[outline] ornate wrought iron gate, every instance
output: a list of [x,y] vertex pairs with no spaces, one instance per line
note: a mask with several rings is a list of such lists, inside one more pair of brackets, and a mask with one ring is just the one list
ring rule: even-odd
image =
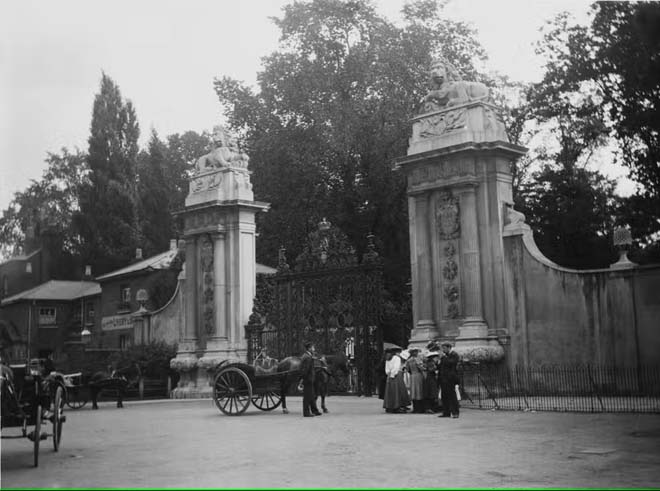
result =
[[318,353],[332,354],[345,353],[351,362],[352,374],[348,379],[336,381],[334,390],[351,391],[364,395],[372,395],[376,388],[375,370],[382,352],[382,337],[380,325],[382,294],[382,266],[373,245],[373,237],[369,237],[369,250],[358,265],[353,248],[348,245],[342,233],[329,225],[310,235],[307,248],[296,260],[296,270],[291,272],[281,249],[278,273],[258,281],[256,298],[252,316],[245,330],[248,341],[248,360],[250,364],[261,349],[266,348],[270,356],[280,359],[290,355],[302,354],[304,342],[311,341],[315,343]]

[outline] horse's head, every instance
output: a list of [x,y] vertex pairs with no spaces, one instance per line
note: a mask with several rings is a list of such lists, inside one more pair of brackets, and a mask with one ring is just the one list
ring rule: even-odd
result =
[[135,386],[138,384],[142,374],[139,366],[135,363],[134,363],[126,367],[116,369],[112,372],[111,377],[116,378],[120,378],[126,381],[129,386]]
[[323,356],[327,364],[329,372],[333,373],[337,371],[341,371],[344,375],[348,375],[350,371],[349,366],[348,357],[343,353],[339,353],[341,354],[327,355]]

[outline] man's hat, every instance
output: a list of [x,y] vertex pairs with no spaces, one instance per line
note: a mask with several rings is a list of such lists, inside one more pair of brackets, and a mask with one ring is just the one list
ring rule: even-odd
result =
[[408,350],[410,353],[416,352],[420,352],[420,349],[417,347],[412,347],[408,348]]
[[439,353],[434,351],[430,351],[425,355],[427,359],[428,358],[436,356],[438,356],[441,354]]
[[314,344],[313,342],[309,341],[304,343],[304,348],[307,350],[311,348]]
[[442,347],[446,346],[453,347],[453,346],[452,342],[448,341],[443,341],[441,344]]

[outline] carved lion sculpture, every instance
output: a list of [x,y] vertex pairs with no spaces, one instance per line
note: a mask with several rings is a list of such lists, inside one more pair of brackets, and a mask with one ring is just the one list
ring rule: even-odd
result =
[[475,82],[463,81],[454,67],[449,63],[441,59],[437,59],[432,65],[430,72],[430,81],[431,89],[425,97],[423,103],[422,112],[428,112],[438,110],[457,105],[479,100],[487,100],[489,96],[489,89],[483,83]]
[[244,153],[240,152],[236,141],[223,126],[218,125],[214,127],[213,140],[216,146],[214,150],[198,158],[194,164],[195,173],[198,173],[215,168],[232,167],[247,168],[248,164],[248,156]]

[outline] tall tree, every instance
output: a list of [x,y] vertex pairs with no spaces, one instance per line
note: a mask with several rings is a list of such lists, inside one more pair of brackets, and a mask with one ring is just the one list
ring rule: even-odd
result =
[[260,236],[257,253],[260,261],[276,265],[278,246],[286,245],[290,259],[301,251],[306,236],[324,216],[343,230],[360,252],[366,245],[365,237],[370,230],[379,238],[379,250],[386,260],[385,276],[390,292],[402,298],[406,293],[405,283],[409,276],[409,247],[405,183],[403,177],[392,170],[393,159],[406,153],[410,117],[414,115],[427,88],[428,70],[433,56],[444,55],[467,75],[476,73],[472,61],[485,56],[472,31],[464,24],[441,19],[439,2],[428,0],[409,3],[403,10],[404,26],[398,27],[378,15],[371,1],[313,0],[294,3],[284,7],[282,17],[273,20],[281,32],[279,49],[263,59],[263,69],[258,75],[258,92],[228,77],[215,80],[215,87],[230,125],[241,132],[246,149],[250,156],[256,198],[273,203],[270,212],[259,219]]
[[67,278],[73,267],[74,258],[80,254],[81,239],[72,227],[73,215],[79,211],[78,194],[87,174],[86,155],[78,151],[71,153],[64,147],[59,154],[49,153],[46,160],[47,168],[39,181],[33,181],[24,191],[15,193],[14,198],[0,219],[0,241],[3,256],[7,257],[39,247],[47,248],[46,252],[51,258],[53,269],[51,273],[56,278]]
[[141,239],[140,245],[146,257],[167,249],[169,241],[174,235],[174,226],[170,208],[170,202],[172,198],[172,183],[167,178],[166,146],[159,138],[156,132],[152,131],[147,152],[141,152],[138,162],[138,202]]
[[88,164],[90,171],[88,185],[83,187],[80,197],[80,210],[76,222],[84,240],[86,260],[93,266],[95,274],[101,274],[126,264],[134,254],[136,246],[140,243],[137,212],[138,206],[136,181],[139,129],[135,111],[130,101],[124,101],[116,83],[104,73],[101,80],[100,89],[94,100],[90,135],[89,140]]
[[[576,116],[585,122],[587,116],[601,120],[599,131],[606,131],[621,148],[621,162],[631,170],[631,175],[640,185],[636,195],[628,200],[628,205],[620,208],[622,215],[619,219],[632,225],[634,235],[642,245],[656,244],[654,260],[660,260],[660,186],[660,138],[658,132],[660,123],[660,2],[599,2],[592,5],[592,21],[589,26],[570,25],[565,14],[554,20],[541,48],[541,52],[547,57],[546,73],[541,84],[547,88],[544,96],[569,102],[563,113],[567,117]],[[576,100],[576,94],[590,93],[594,103],[585,105]],[[575,131],[587,136],[596,126],[586,126]]]

